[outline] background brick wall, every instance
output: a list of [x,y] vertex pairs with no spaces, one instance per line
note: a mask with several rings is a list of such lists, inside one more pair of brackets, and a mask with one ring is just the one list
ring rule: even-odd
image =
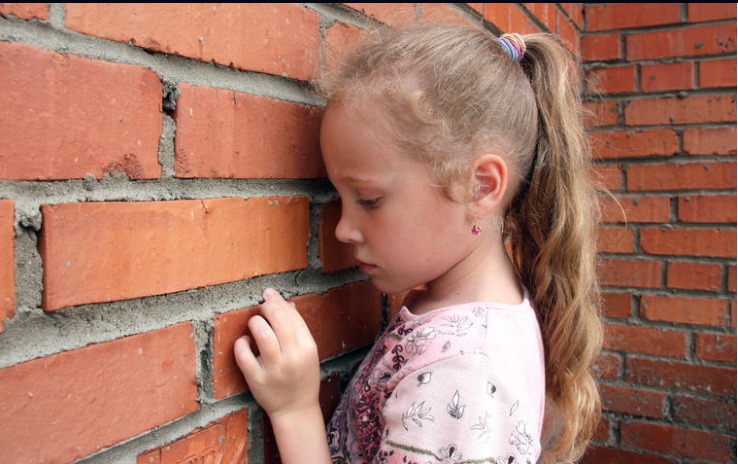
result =
[[325,374],[320,398],[329,416],[351,371],[397,304],[396,295],[381,295],[352,267],[349,254],[332,234],[340,210],[320,159],[317,135],[323,103],[304,85],[374,20],[393,25],[441,19],[487,25],[496,31],[556,32],[583,55],[592,78],[587,97],[597,117],[592,120],[598,175],[615,194],[628,218],[605,196],[601,242],[608,337],[598,368],[606,414],[588,462],[735,462],[735,9],[721,4],[401,4],[0,4],[0,424],[0,462],[109,463],[278,462],[269,424],[249,395],[232,358],[232,344],[258,306],[262,287],[274,286],[296,302],[317,340]]

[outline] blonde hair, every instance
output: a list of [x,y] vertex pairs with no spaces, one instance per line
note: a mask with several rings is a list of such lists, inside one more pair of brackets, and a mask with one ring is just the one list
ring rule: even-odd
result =
[[583,126],[578,63],[553,34],[531,34],[524,37],[527,50],[520,63],[513,61],[491,33],[466,25],[428,24],[400,30],[386,29],[368,35],[367,40],[338,67],[315,83],[317,90],[329,100],[359,109],[368,102],[380,105],[383,113],[392,117],[395,141],[411,155],[426,162],[449,199],[462,202],[474,188],[465,181],[473,157],[491,149],[505,156],[512,178],[506,200],[505,235],[511,242],[513,266],[521,281],[531,292],[541,327],[545,347],[547,395],[563,420],[554,447],[546,452],[545,461],[576,461],[584,452],[600,416],[600,400],[591,367],[600,349],[602,334],[599,294],[595,269],[595,227],[598,219],[593,186],[589,182],[589,151]]

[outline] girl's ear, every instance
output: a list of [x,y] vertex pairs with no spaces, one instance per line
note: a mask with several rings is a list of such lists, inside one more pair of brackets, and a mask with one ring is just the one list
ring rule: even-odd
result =
[[472,181],[475,186],[472,201],[476,206],[481,214],[485,215],[490,213],[499,206],[504,198],[508,183],[508,168],[506,163],[500,156],[493,154],[486,154],[477,158],[472,165],[472,173],[473,177]]

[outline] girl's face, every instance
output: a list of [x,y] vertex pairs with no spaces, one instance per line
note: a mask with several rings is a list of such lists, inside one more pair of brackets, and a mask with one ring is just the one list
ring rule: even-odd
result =
[[385,128],[392,122],[373,108],[361,108],[362,111],[351,111],[338,104],[328,105],[321,128],[321,146],[328,176],[342,198],[342,215],[335,233],[340,241],[353,245],[355,259],[361,271],[368,274],[376,287],[385,293],[394,293],[424,284],[432,285],[443,279],[452,281],[463,276],[463,262],[472,252],[479,239],[469,232],[473,218],[463,204],[450,201],[434,183],[426,165],[401,152]]

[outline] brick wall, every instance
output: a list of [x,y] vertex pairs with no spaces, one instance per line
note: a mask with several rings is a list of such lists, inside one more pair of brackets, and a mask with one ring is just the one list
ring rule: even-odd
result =
[[622,212],[612,198],[604,197],[600,244],[603,257],[600,275],[605,291],[606,348],[599,364],[605,418],[586,462],[638,463],[735,462],[736,432],[736,124],[736,4],[623,4],[609,3],[584,6],[585,27],[580,41],[589,76],[588,104],[598,117],[592,135],[598,174],[620,203]]
[[501,31],[559,33],[575,49],[582,48],[592,73],[602,77],[603,97],[590,97],[600,116],[596,123],[598,170],[627,211],[627,224],[605,198],[603,282],[607,291],[608,343],[599,366],[607,416],[591,456],[618,463],[643,453],[666,462],[686,462],[689,456],[720,462],[735,444],[735,367],[735,14],[717,6],[641,6],[643,14],[612,11],[619,5],[545,4],[181,4],[1,4],[0,11],[0,355],[0,462],[179,464],[187,462],[278,462],[269,424],[249,395],[232,359],[232,344],[257,306],[263,286],[274,286],[297,303],[317,341],[325,372],[320,399],[329,415],[350,372],[396,305],[396,297],[379,295],[351,265],[348,253],[331,234],[339,213],[334,191],[326,180],[316,139],[323,103],[303,85],[372,20],[394,25],[439,19],[484,24]]

